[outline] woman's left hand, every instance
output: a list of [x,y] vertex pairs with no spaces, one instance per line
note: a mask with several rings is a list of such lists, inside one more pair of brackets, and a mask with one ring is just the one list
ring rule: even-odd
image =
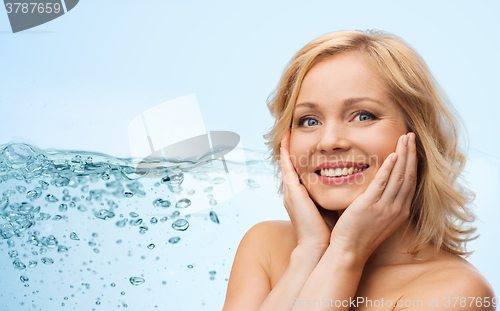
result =
[[363,194],[359,195],[347,208],[340,217],[332,231],[330,242],[330,246],[335,245],[339,247],[339,251],[344,251],[354,255],[356,260],[364,264],[373,251],[388,237],[408,218],[413,197],[415,192],[417,171],[417,160],[415,138],[414,132],[400,137],[396,149],[397,157],[395,163],[392,158],[395,154],[390,154],[384,162]]

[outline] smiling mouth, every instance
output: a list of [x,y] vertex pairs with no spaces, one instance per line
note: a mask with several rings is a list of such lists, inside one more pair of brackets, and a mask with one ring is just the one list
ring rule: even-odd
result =
[[353,167],[333,168],[324,168],[320,170],[317,170],[315,173],[323,177],[339,177],[351,175],[361,172],[369,168],[369,165],[365,165],[364,167],[358,168]]

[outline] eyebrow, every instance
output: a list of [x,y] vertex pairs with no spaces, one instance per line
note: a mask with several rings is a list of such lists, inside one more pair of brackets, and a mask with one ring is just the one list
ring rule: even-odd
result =
[[[362,101],[371,101],[380,104],[380,105],[384,105],[384,103],[376,99],[368,97],[354,97],[356,98],[351,98],[343,100],[340,105],[347,106],[354,103]],[[294,109],[301,106],[309,107],[309,108],[313,109],[317,108],[317,104],[310,102],[306,102],[302,103],[296,104]]]

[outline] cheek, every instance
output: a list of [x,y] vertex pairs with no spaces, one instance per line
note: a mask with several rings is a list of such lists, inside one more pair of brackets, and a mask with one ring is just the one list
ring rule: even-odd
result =
[[295,168],[299,170],[301,169],[305,169],[309,164],[309,160],[307,156],[307,148],[304,144],[304,142],[300,140],[300,137],[292,136],[290,139],[290,150],[289,148],[290,155],[290,159]]
[[370,165],[375,165],[379,167],[382,165],[385,160],[391,153],[396,151],[397,142],[399,137],[400,136],[387,138],[387,136],[383,137],[379,137],[375,138],[370,142],[372,147],[369,153],[371,158],[370,161],[373,163]]

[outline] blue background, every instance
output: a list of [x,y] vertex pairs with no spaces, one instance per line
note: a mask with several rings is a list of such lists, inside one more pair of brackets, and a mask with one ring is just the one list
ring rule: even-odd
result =
[[[196,94],[207,130],[224,130],[236,132],[241,136],[244,147],[265,151],[262,135],[274,124],[266,106],[266,99],[275,87],[286,64],[297,51],[311,40],[331,31],[376,29],[388,31],[401,37],[419,52],[465,121],[470,140],[470,161],[466,178],[478,197],[476,201],[481,237],[469,247],[478,251],[470,259],[491,282],[496,292],[500,292],[500,274],[495,260],[498,256],[499,224],[500,126],[497,117],[500,112],[498,93],[500,67],[498,34],[500,5],[497,1],[395,1],[272,1],[239,2],[231,1],[160,1],[107,0],[103,1],[81,1],[72,11],[49,23],[12,35],[6,12],[0,16],[0,144],[22,140],[43,149],[49,148],[97,151],[120,157],[130,157],[127,128],[130,121],[142,112],[163,102],[192,93]],[[232,257],[241,237],[251,225],[266,219],[287,218],[283,207],[277,211],[261,213],[247,218],[240,217],[236,225]],[[221,309],[225,288],[223,284],[218,290],[219,295],[206,305],[211,310]],[[281,202],[272,188],[269,192],[269,202]]]

